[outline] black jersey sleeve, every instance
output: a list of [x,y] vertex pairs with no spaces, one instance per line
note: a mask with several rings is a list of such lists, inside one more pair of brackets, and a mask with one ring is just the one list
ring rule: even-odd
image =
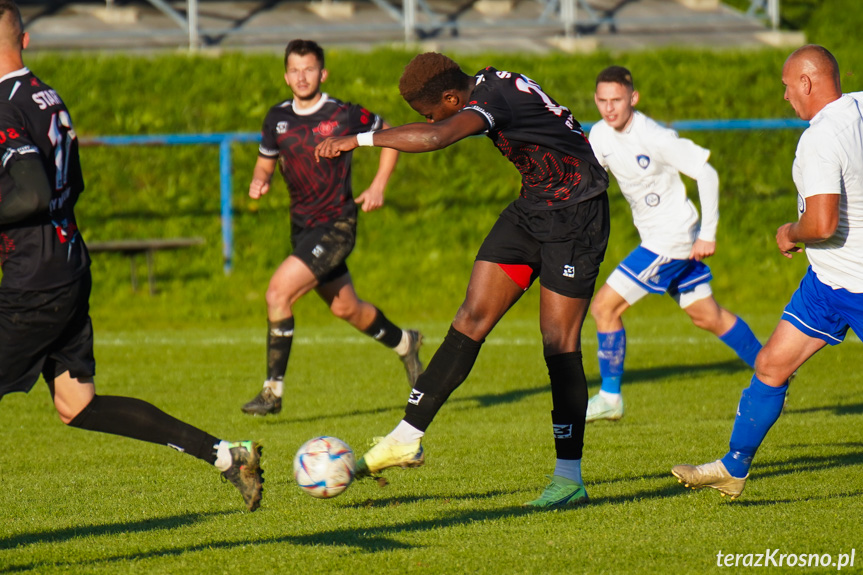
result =
[[266,115],[262,128],[261,141],[259,147],[259,156],[269,158],[276,158],[279,154],[279,148],[277,138],[278,134],[277,130],[280,129],[279,122],[275,114],[276,106]]
[[[499,72],[490,67],[477,74],[477,84],[471,95],[471,98],[462,110],[473,110],[479,113],[485,118],[489,129],[495,129],[500,130],[506,128],[511,122],[513,118],[513,113],[510,103],[506,98],[505,91],[501,89],[503,80],[508,80],[511,75],[509,72]],[[505,75],[502,77],[498,74]]]
[[41,162],[32,159],[12,162],[9,168],[0,173],[0,225],[18,222],[41,212],[45,212],[49,209],[52,192],[47,175]]
[[379,116],[371,112],[362,106],[355,104],[350,104],[348,110],[349,133],[353,134],[372,131],[376,131],[382,128],[383,124],[383,119]]
[[7,224],[17,222],[48,209],[52,195],[51,188],[38,147],[28,139],[23,129],[24,121],[19,111],[11,105],[0,105],[0,224]]

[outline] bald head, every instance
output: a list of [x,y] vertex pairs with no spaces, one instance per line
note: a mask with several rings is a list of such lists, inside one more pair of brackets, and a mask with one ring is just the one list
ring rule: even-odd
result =
[[841,96],[841,84],[838,64],[834,56],[826,49],[819,45],[807,45],[795,50],[787,59],[782,70],[782,81],[786,88],[785,96],[800,118],[808,121],[813,117],[825,106]]

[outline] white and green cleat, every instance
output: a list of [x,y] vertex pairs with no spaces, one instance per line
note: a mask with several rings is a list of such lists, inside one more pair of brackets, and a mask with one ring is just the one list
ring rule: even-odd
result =
[[587,503],[589,499],[583,484],[560,476],[555,475],[553,476],[547,476],[551,481],[547,486],[539,498],[524,504],[525,506],[529,506],[550,509],[581,505]]
[[615,406],[608,402],[600,393],[589,399],[587,408],[585,421],[588,423],[602,419],[615,421],[621,419],[624,414],[623,402],[622,397]]
[[410,468],[422,466],[425,461],[423,448],[421,444],[421,439],[410,443],[403,443],[397,442],[388,436],[380,438],[375,438],[373,447],[363,455],[357,463],[355,477],[359,478],[367,476],[373,476],[385,469],[393,467]]

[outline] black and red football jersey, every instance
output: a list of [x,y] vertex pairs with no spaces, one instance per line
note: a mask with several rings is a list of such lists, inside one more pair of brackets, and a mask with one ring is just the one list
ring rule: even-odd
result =
[[544,92],[536,82],[521,74],[501,71],[489,66],[476,74],[476,85],[464,110],[473,110],[484,117],[488,126],[486,134],[500,151],[516,166],[523,178],[519,201],[527,202],[530,209],[555,209],[592,198],[604,192],[608,186],[608,176],[605,170],[599,165],[580,125],[568,108],[559,104]]
[[0,226],[0,264],[3,272],[2,283],[3,288],[37,290],[59,287],[73,282],[86,272],[89,265],[89,257],[77,227],[74,208],[84,185],[78,151],[78,143],[69,112],[57,92],[42,82],[27,67],[0,77],[0,202],[5,187],[13,185],[9,171],[14,162],[40,160],[53,190],[49,209],[16,223]]
[[318,103],[308,110],[295,110],[291,99],[271,108],[264,121],[259,156],[278,159],[279,168],[288,186],[291,199],[291,221],[303,227],[310,227],[339,218],[355,217],[357,212],[351,185],[351,153],[343,153],[338,157],[316,163],[314,155],[315,146],[326,137],[347,135],[381,129],[383,122],[381,118],[358,105],[349,104],[323,94]]

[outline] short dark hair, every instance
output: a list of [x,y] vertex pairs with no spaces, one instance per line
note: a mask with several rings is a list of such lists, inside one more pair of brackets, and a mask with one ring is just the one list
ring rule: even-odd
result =
[[322,69],[325,67],[324,51],[315,41],[309,40],[295,39],[289,42],[285,50],[284,63],[285,68],[287,68],[288,58],[290,54],[295,54],[300,56],[304,56],[308,54],[314,54],[320,63]]
[[4,21],[9,13],[11,19],[8,27],[2,26],[2,33],[3,37],[0,37],[0,43],[13,47],[20,47],[21,39],[24,28],[20,10],[17,4],[11,0],[0,0],[0,21]]
[[416,55],[405,68],[399,82],[399,90],[402,96],[408,103],[416,101],[431,104],[439,102],[444,92],[448,90],[464,90],[470,86],[471,77],[464,73],[460,68],[458,64],[443,54],[432,52]]
[[601,71],[596,80],[596,85],[603,82],[614,83],[618,83],[631,90],[634,90],[634,83],[631,72],[627,68],[620,66],[610,66]]

